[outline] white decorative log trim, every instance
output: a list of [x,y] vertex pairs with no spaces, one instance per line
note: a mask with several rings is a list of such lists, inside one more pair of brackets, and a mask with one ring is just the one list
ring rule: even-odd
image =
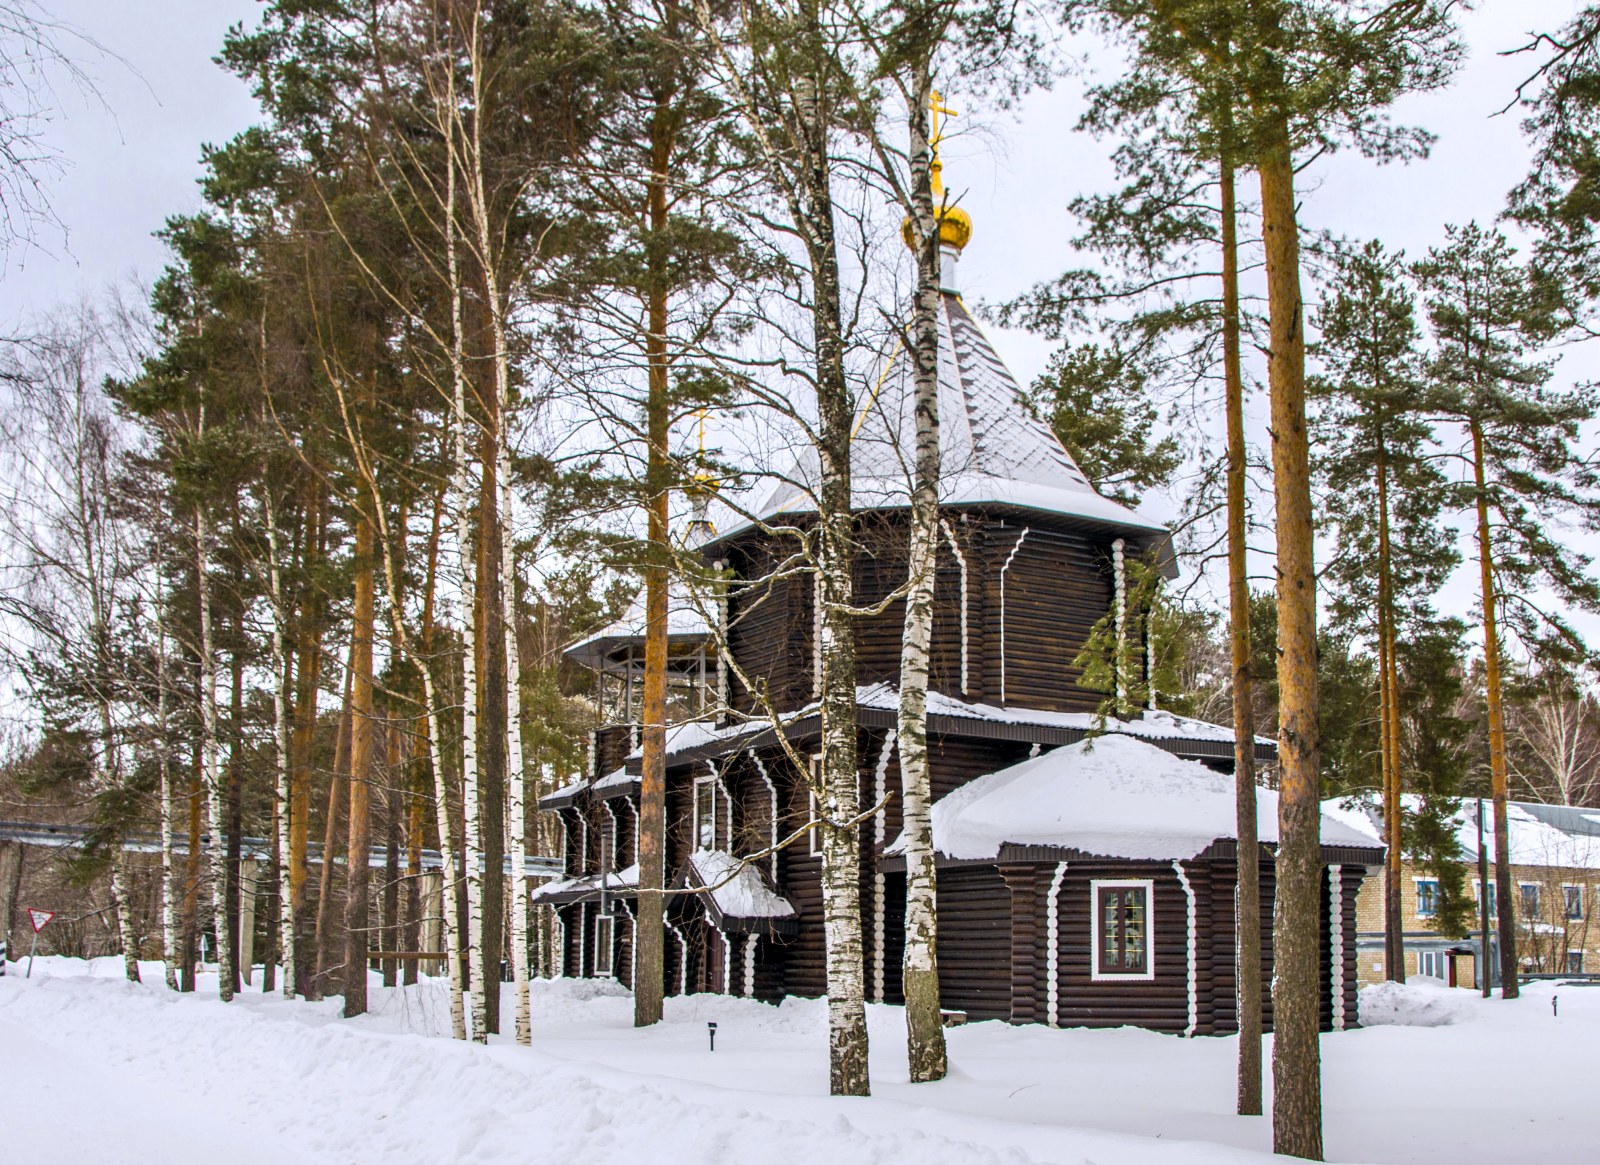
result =
[[1116,699],[1120,715],[1127,705],[1128,689],[1124,666],[1127,634],[1125,539],[1119,538],[1112,543],[1114,592],[1113,609],[1115,626],[1114,671]]
[[1184,891],[1186,899],[1186,962],[1187,984],[1187,1025],[1184,1033],[1186,1037],[1193,1037],[1197,1031],[1199,1002],[1198,998],[1197,903],[1195,892],[1180,860],[1173,860],[1172,866]]
[[[610,821],[610,838],[612,843],[611,856],[613,865],[617,868],[621,869],[618,842],[618,828],[619,824],[616,813],[610,800],[602,801],[602,806]],[[604,874],[610,871],[600,869],[599,873]]]
[[556,965],[556,973],[553,978],[567,978],[568,947],[569,939],[567,919],[564,913],[558,909],[555,912],[555,919],[560,931],[558,957],[555,961]]
[[777,848],[779,836],[779,804],[776,786],[758,753],[752,751],[748,754],[768,791],[769,799],[769,861],[771,875],[776,880],[778,876],[778,857]]
[[618,899],[618,903],[628,917],[629,925],[630,972],[629,983],[630,990],[637,990],[637,965],[638,943],[637,921],[633,910],[626,901]]
[[588,903],[580,903],[577,908],[578,938],[577,946],[578,950],[578,959],[577,974],[579,978],[588,977],[588,946],[587,937]]
[[[1153,634],[1153,608],[1154,600],[1144,616],[1144,637],[1146,661],[1147,707],[1153,711],[1158,710],[1158,693],[1155,678],[1155,656]],[[1159,591],[1159,580],[1156,585]]]
[[968,561],[957,541],[950,523],[945,519],[941,519],[941,527],[959,566],[960,590],[960,690],[965,695],[969,689],[969,578]]
[[1000,702],[1004,705],[1006,697],[1006,626],[1005,622],[1006,600],[1006,574],[1020,550],[1025,539],[1032,530],[1026,526],[1018,536],[999,573],[999,626],[998,630],[1000,663]]
[[667,925],[679,942],[680,948],[680,960],[677,995],[682,996],[686,995],[688,952],[688,947],[686,937],[676,923],[668,921]]
[[[884,1002],[886,921],[886,877],[876,867],[886,835],[886,807],[874,813],[874,838],[876,845],[872,856],[874,868],[873,885],[873,938],[872,1001]],[[887,795],[887,770],[892,753],[897,741],[897,731],[892,729],[886,734],[875,771],[875,803],[883,804]]]
[[1046,904],[1047,922],[1046,993],[1046,1018],[1049,1026],[1059,1027],[1059,896],[1068,866],[1067,862],[1059,862],[1056,867],[1049,890]]
[[564,872],[569,872],[570,852],[569,822],[565,813],[558,812],[556,816],[561,830],[561,859]]
[[746,998],[753,998],[755,992],[756,956],[758,936],[754,933],[748,933],[745,938],[744,951],[744,989],[743,993]]
[[719,930],[718,934],[721,939],[724,949],[724,969],[722,991],[724,995],[732,996],[732,960],[733,956],[731,940],[726,932]]
[[1342,866],[1337,863],[1328,867],[1330,879],[1331,965],[1332,1025],[1334,1031],[1344,1031],[1346,1024],[1344,990],[1344,949]]
[[820,575],[814,575],[812,583],[812,632],[813,698],[820,698],[822,686],[823,672],[822,642],[824,625],[821,580]]

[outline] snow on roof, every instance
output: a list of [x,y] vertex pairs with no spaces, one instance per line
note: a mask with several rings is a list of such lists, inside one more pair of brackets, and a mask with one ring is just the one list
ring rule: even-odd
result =
[[[537,901],[575,894],[597,893],[601,888],[601,877],[597,873],[544,884],[530,891],[530,901]],[[631,891],[637,889],[639,882],[639,865],[636,863],[620,871],[605,874],[605,890],[613,892]]]
[[701,849],[691,855],[691,865],[695,878],[702,887],[710,887],[708,893],[723,917],[743,919],[778,919],[795,917],[797,913],[791,903],[768,887],[755,867],[724,851]]
[[[1050,428],[1028,408],[1022,390],[956,293],[944,292],[939,313],[940,502],[945,505],[995,504],[1094,520],[1165,535],[1165,524],[1099,494]],[[852,444],[852,507],[859,510],[907,507],[914,442],[914,366],[898,342],[879,367],[857,419]],[[817,453],[808,448],[755,512],[761,521],[812,511],[819,477]],[[741,521],[720,537],[746,530],[751,523]]]
[[[1530,867],[1600,868],[1600,823],[1593,822],[1593,816],[1572,808],[1535,803],[1509,802],[1507,810],[1511,864]],[[1323,813],[1377,841],[1382,837],[1381,808],[1368,800],[1348,798],[1323,802]],[[1453,822],[1464,860],[1475,863],[1478,857],[1476,799],[1463,799]],[[1485,801],[1485,849],[1490,861],[1495,858],[1492,806]],[[1420,797],[1407,795],[1403,800],[1409,812],[1420,809]]]
[[[929,689],[926,702],[929,714],[994,722],[1055,727],[1086,732],[1095,731],[1098,719],[1095,714],[1044,711],[967,702]],[[1144,710],[1137,717],[1124,720],[1107,719],[1104,723],[1105,732],[1154,740],[1184,740],[1230,743],[1234,740],[1231,728],[1159,710]],[[898,708],[898,692],[892,684],[879,683],[858,688],[858,701],[862,706],[890,710]],[[1268,745],[1276,743],[1269,738],[1257,736],[1257,743]]]
[[[1218,840],[1235,837],[1235,792],[1233,779],[1129,736],[1105,735],[1063,747],[977,779],[940,799],[931,809],[935,849],[953,859],[993,859],[1005,844],[1069,848],[1101,856],[1141,860],[1190,859]],[[1258,832],[1263,843],[1277,842],[1277,794],[1261,788],[1258,792]],[[1325,844],[1371,847],[1371,837],[1324,817],[1321,837]]]
[[[642,587],[621,619],[563,648],[563,655],[572,660],[593,667],[610,651],[628,641],[643,639],[646,625],[645,593]],[[711,627],[692,598],[683,579],[674,579],[668,584],[668,641],[693,642],[711,638]]]

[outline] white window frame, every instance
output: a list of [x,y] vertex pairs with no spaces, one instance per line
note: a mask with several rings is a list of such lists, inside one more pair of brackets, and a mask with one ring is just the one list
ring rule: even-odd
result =
[[[1543,921],[1543,905],[1542,884],[1535,882],[1517,882],[1517,888],[1518,894],[1516,904],[1519,913],[1525,916],[1528,921]],[[1528,910],[1527,889],[1533,890],[1537,909],[1532,911]]]
[[[1497,911],[1497,898],[1496,883],[1491,880],[1488,884],[1491,915]],[[1476,879],[1472,882],[1475,901],[1481,904],[1484,892],[1483,883]]]
[[[719,798],[715,773],[693,778],[692,823],[694,846],[696,850],[717,849],[717,811]],[[711,840],[709,846],[702,845],[702,820],[701,805],[702,787],[708,787],[710,791],[710,807],[709,820]]]
[[[1580,884],[1563,883],[1562,887],[1563,895],[1563,909],[1562,913],[1563,921],[1583,921],[1586,916],[1586,909],[1584,887]],[[1568,896],[1569,892],[1576,892],[1578,908],[1578,914],[1574,915],[1570,913]]]
[[[1089,887],[1090,901],[1089,905],[1091,949],[1091,980],[1097,982],[1149,982],[1155,978],[1154,937],[1154,879],[1091,879]],[[1128,889],[1143,888],[1145,895],[1145,933],[1146,965],[1143,973],[1107,973],[1100,970],[1102,959],[1102,926],[1099,914],[1099,895],[1101,889]]]
[[810,780],[807,787],[807,818],[808,855],[821,857],[822,852],[821,830],[819,823],[821,819],[821,802],[816,791],[820,766],[820,756],[814,754],[810,759]]
[[[1585,952],[1581,950],[1567,950],[1563,974],[1584,974],[1583,967],[1585,960]],[[1575,971],[1570,969],[1574,958],[1576,958],[1579,968]]]
[[[615,914],[599,913],[596,917],[594,932],[593,973],[594,977],[615,977]],[[603,943],[602,936],[607,940]]]
[[[1419,918],[1432,918],[1437,916],[1437,909],[1441,888],[1440,880],[1436,878],[1419,878],[1413,878],[1415,894],[1415,916]],[[1434,909],[1426,912],[1423,909],[1423,896],[1422,889],[1423,885],[1432,885]]]
[[[1417,973],[1448,981],[1449,977],[1449,955],[1447,951],[1439,950],[1418,950],[1417,955]],[[1437,974],[1426,969],[1424,965],[1425,960],[1436,965]]]

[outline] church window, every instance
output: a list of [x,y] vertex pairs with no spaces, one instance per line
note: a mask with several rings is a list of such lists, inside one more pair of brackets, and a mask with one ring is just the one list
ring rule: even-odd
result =
[[1093,955],[1092,977],[1097,980],[1127,979],[1146,980],[1153,978],[1150,910],[1152,898],[1152,882],[1148,880],[1096,880],[1091,882]]

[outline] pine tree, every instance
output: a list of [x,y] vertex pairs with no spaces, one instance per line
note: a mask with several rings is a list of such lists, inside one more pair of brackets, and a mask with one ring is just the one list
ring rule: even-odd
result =
[[[1553,660],[1584,657],[1583,640],[1561,611],[1544,605],[1547,593],[1569,609],[1600,610],[1600,588],[1590,572],[1591,558],[1563,540],[1554,524],[1575,515],[1592,530],[1600,495],[1600,483],[1579,447],[1581,426],[1596,414],[1596,398],[1592,389],[1557,390],[1549,387],[1552,368],[1532,353],[1550,318],[1549,290],[1516,262],[1514,250],[1502,235],[1474,224],[1449,228],[1446,241],[1414,268],[1423,287],[1437,352],[1430,366],[1433,410],[1462,431],[1462,445],[1450,453],[1468,477],[1453,493],[1453,503],[1474,520],[1483,637],[1489,759],[1495,821],[1497,904],[1500,934],[1515,934],[1515,894],[1510,871],[1503,659],[1508,634]],[[1502,995],[1509,999],[1519,994],[1515,945],[1506,941],[1501,950]]]
[[1312,385],[1316,469],[1324,505],[1321,525],[1338,543],[1327,571],[1334,622],[1367,638],[1375,646],[1380,736],[1379,767],[1387,851],[1385,890],[1386,976],[1405,980],[1401,889],[1404,780],[1398,662],[1404,636],[1434,620],[1431,601],[1459,560],[1440,520],[1447,479],[1430,455],[1433,430],[1421,398],[1423,372],[1412,290],[1402,258],[1372,241],[1360,247],[1339,246],[1334,249],[1334,276],[1315,322],[1322,336],[1317,350],[1324,372]]

